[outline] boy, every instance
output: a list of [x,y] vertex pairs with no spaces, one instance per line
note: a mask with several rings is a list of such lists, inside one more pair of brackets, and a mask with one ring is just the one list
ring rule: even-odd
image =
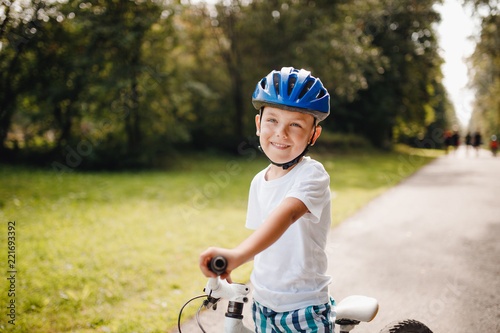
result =
[[216,277],[214,273],[208,270],[207,265],[212,258],[219,255],[225,256],[228,262],[227,271],[220,277],[231,282],[230,272],[247,261],[254,260],[254,267],[251,277],[253,288],[253,314],[256,332],[333,332],[334,302],[329,297],[328,288],[331,278],[326,275],[327,261],[325,250],[327,235],[331,226],[329,176],[320,163],[305,156],[309,147],[314,144],[322,131],[318,123],[329,115],[329,94],[320,81],[307,71],[289,67],[272,72],[258,83],[252,99],[253,106],[260,111],[255,120],[261,148],[271,162],[269,166],[256,175],[250,187],[246,227],[256,231],[234,249],[210,248],[200,255],[200,268],[206,277]]

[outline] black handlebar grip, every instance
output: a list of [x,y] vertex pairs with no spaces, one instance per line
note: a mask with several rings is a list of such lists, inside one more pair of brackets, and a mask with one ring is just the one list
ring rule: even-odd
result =
[[221,256],[217,256],[213,258],[212,258],[208,266],[209,270],[215,273],[219,276],[223,274],[226,270],[227,266],[227,261],[225,257]]

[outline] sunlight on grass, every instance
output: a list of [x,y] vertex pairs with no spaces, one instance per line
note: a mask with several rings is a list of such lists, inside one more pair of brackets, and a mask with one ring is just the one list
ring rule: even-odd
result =
[[[162,172],[83,173],[73,172],[60,175],[51,170],[29,169],[0,166],[0,216],[3,229],[8,221],[16,220],[16,325],[12,332],[164,332],[175,326],[179,309],[186,300],[201,293],[206,281],[197,267],[199,253],[208,246],[233,247],[250,234],[244,227],[248,189],[252,177],[269,163],[264,158],[244,159],[205,157],[203,163],[184,160],[171,170]],[[350,154],[337,156],[321,155],[316,156],[330,173],[333,196],[332,215],[334,223],[338,223],[378,195],[412,173],[433,158],[428,151],[412,151],[400,148],[399,152]],[[248,281],[251,263],[233,272],[233,281]],[[0,316],[0,332],[9,327],[6,316]],[[0,279],[0,290],[7,290],[7,279]],[[6,248],[6,236],[0,238],[0,248]],[[0,270],[7,272],[6,260],[1,260]],[[1,292],[0,300],[6,304],[6,292]],[[186,315],[193,314],[194,309],[188,309]]]
[[331,178],[332,200],[332,224],[336,225],[363,206],[371,200],[413,173],[431,160],[443,154],[442,151],[415,149],[400,145],[396,147],[395,152],[366,152],[353,155],[352,154],[330,157],[316,156],[323,163]]

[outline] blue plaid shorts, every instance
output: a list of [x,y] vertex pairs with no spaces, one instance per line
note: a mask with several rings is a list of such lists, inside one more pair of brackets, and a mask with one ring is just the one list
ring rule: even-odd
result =
[[253,317],[255,324],[255,333],[293,333],[297,332],[308,333],[334,333],[334,321],[336,316],[335,307],[335,301],[331,298],[331,302],[323,305],[312,306],[288,312],[276,312],[254,301],[252,309]]

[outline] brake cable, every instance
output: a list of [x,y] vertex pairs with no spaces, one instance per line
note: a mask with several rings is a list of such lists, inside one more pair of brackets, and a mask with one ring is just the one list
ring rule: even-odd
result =
[[[179,333],[182,333],[181,328],[181,318],[183,309],[191,302],[197,299],[207,297],[208,299],[208,295],[201,295],[192,298],[185,303],[182,307],[179,313],[178,320],[178,327]],[[205,302],[203,302],[201,306],[199,308],[196,316],[198,325],[202,331],[204,333],[206,333],[201,324],[199,318],[199,314],[202,308],[205,304]]]

